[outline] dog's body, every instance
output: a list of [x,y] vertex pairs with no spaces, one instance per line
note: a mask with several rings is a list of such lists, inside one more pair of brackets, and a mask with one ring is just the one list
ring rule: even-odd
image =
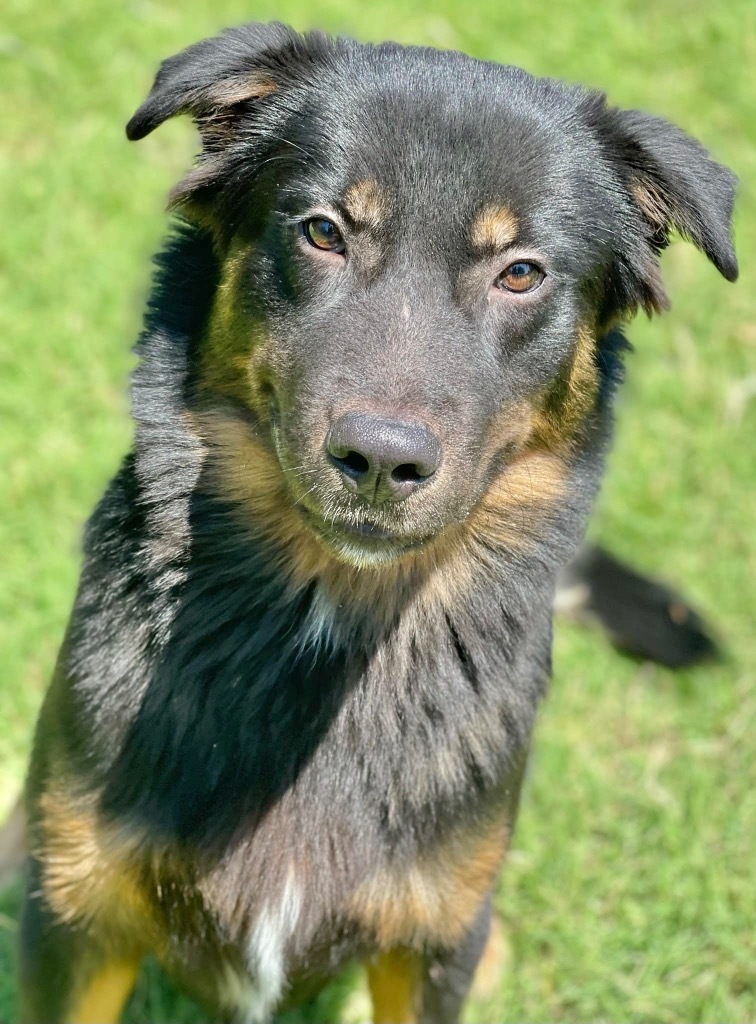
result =
[[512,830],[534,715],[549,676],[552,602],[557,574],[575,552],[600,478],[623,342],[621,317],[665,303],[655,261],[673,226],[693,239],[729,279],[737,273],[728,234],[733,180],[694,143],[662,121],[608,109],[600,96],[457,55],[298,36],[278,26],[251,26],[199,45],[167,63],[128,130],[137,139],[179,111],[195,115],[203,138],[204,158],[173,195],[192,225],[179,228],[163,256],[134,381],[135,445],[88,525],[82,580],[59,665],[41,716],[29,780],[31,877],[22,933],[22,1000],[27,1024],[116,1020],[144,953],[151,952],[202,1002],[234,1019],[263,1022],[281,1002],[306,997],[350,958],[367,960],[376,1022],[455,1022],[487,934],[491,891]]

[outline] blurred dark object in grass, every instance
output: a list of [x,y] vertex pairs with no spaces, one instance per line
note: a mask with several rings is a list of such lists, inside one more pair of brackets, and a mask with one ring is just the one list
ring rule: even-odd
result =
[[638,573],[599,546],[584,545],[576,557],[563,571],[560,577],[555,604],[555,611],[582,623],[600,625],[618,649],[633,656],[652,661],[673,669],[678,669],[719,657],[720,651],[707,624],[679,593],[658,580]]

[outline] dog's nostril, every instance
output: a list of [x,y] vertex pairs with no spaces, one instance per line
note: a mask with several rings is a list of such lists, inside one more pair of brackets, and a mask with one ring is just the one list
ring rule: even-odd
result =
[[364,456],[355,451],[348,451],[345,456],[339,456],[331,454],[331,460],[339,469],[355,479],[365,474],[369,469],[369,462]]
[[391,474],[391,478],[398,483],[421,482],[433,473],[424,474],[419,471],[417,465],[409,464],[402,464],[394,468]]
[[440,465],[442,452],[439,439],[422,423],[401,421],[364,413],[353,412],[342,415],[331,426],[326,439],[325,447],[329,461],[339,472],[346,487],[373,502],[402,501],[433,477]]

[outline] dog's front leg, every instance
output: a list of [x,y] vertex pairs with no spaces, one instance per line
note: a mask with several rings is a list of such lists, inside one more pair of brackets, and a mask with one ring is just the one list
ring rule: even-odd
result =
[[402,948],[380,954],[367,964],[368,980],[373,1009],[372,1024],[457,1024],[465,1000],[470,990],[476,970],[488,938],[491,922],[491,898],[487,896],[472,926],[458,947],[429,954]]
[[457,1024],[465,1001],[469,993],[491,929],[492,905],[490,895],[485,899],[471,928],[463,940],[456,948],[438,953],[426,959],[421,1000],[422,1011],[418,1019],[418,1024]]
[[116,1024],[136,981],[141,957],[134,953],[116,955],[101,936],[81,924],[71,925],[57,920],[47,905],[41,890],[38,864],[30,864],[30,880],[21,925],[19,996],[19,1024]]

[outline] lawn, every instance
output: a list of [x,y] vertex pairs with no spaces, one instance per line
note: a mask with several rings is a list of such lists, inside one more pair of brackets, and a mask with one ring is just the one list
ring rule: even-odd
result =
[[[559,626],[553,690],[543,709],[515,845],[496,900],[506,928],[509,961],[490,1004],[471,1006],[469,1021],[492,1023],[756,1022],[756,612],[756,499],[756,193],[756,8],[751,0],[714,4],[693,0],[568,0],[558,4],[420,3],[415,0],[282,0],[271,2],[133,0],[128,2],[5,0],[0,25],[0,224],[0,462],[4,478],[0,496],[0,814],[10,804],[21,782],[33,724],[74,594],[82,523],[129,443],[126,384],[149,276],[149,257],[165,229],[163,197],[190,159],[195,144],[188,124],[170,123],[139,147],[126,144],[122,127],[145,93],[158,59],[228,23],[273,17],[370,39],[389,38],[449,47],[606,89],[615,102],[663,114],[699,137],[742,178],[736,236],[743,273],[737,286],[728,286],[692,247],[675,243],[663,261],[674,310],[655,324],[639,319],[630,333],[636,347],[621,402],[618,437],[593,531],[622,555],[677,582],[714,621],[728,654],[723,664],[675,675],[621,658],[598,636]],[[201,1022],[200,1012],[173,996],[154,971],[146,973],[129,1014],[135,1024]],[[14,1019],[13,951],[17,892],[0,899],[0,1022]],[[337,1020],[338,991],[307,1017],[322,1024]]]

